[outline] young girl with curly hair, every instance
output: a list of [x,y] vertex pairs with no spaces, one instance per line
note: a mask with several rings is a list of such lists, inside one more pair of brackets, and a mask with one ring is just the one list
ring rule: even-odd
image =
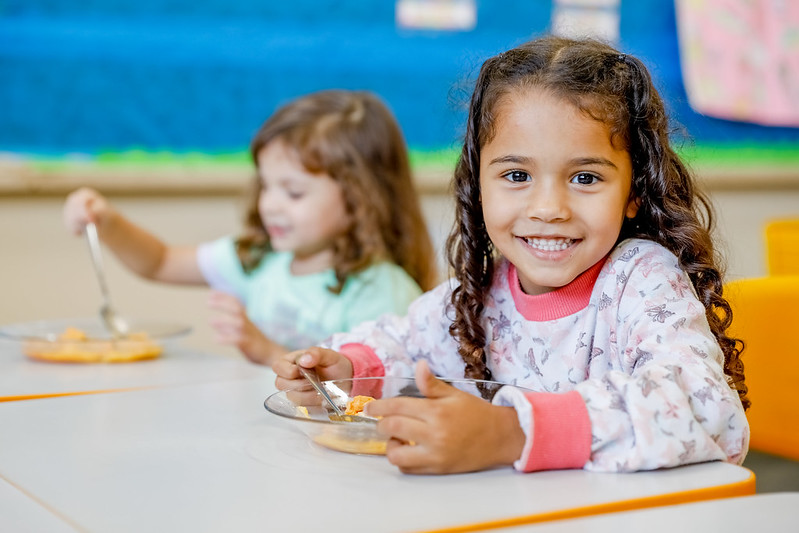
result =
[[[712,460],[742,463],[748,447],[747,403],[739,341],[725,334],[732,318],[729,305],[722,295],[722,276],[712,241],[710,204],[696,188],[691,174],[671,147],[665,107],[643,62],[598,41],[550,37],[534,40],[484,62],[471,100],[464,146],[454,174],[456,221],[449,240],[449,258],[455,277],[413,302],[405,318],[385,317],[334,337],[322,346],[288,354],[274,365],[279,389],[303,386],[296,366],[314,367],[324,379],[367,376],[414,376],[424,398],[402,397],[369,402],[366,413],[381,418],[377,429],[390,437],[387,458],[405,473],[442,473],[470,471],[511,464],[520,471],[577,468],[599,471],[638,471]],[[502,387],[490,403],[450,386],[433,376],[497,381],[522,387]]]
[[407,149],[399,125],[385,104],[371,92],[330,90],[306,95],[281,107],[264,123],[251,142],[251,154],[257,170],[242,236],[225,238],[195,246],[171,246],[129,221],[95,190],[84,188],[72,193],[65,202],[65,224],[77,235],[90,221],[96,224],[100,238],[129,269],[146,278],[169,283],[208,285],[215,289],[209,303],[218,313],[212,323],[220,342],[238,347],[252,361],[269,365],[281,353],[320,342],[329,336],[386,313],[404,314],[410,302],[436,282],[434,253],[411,178]]

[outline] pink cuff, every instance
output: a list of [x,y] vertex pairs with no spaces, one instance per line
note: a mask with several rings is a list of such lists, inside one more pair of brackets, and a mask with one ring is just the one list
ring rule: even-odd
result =
[[582,396],[576,390],[566,393],[526,393],[525,396],[532,407],[532,444],[526,443],[523,454],[518,462],[521,470],[527,472],[545,470],[582,468],[590,457],[592,437],[590,419]]
[[[362,344],[354,343],[351,343],[340,346],[339,352],[352,362],[353,370],[353,378],[380,377],[385,376],[385,369],[382,362],[370,347]],[[365,395],[377,398],[381,397],[382,384],[382,380],[364,380],[360,381],[356,381],[350,394],[353,396],[358,395]]]

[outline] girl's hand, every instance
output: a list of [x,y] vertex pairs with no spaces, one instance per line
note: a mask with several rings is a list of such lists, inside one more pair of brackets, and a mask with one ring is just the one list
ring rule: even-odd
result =
[[514,408],[496,406],[451,386],[435,378],[424,361],[416,366],[416,385],[426,398],[399,397],[369,402],[366,407],[368,416],[383,417],[378,423],[378,431],[390,437],[387,449],[387,459],[404,473],[419,474],[438,474],[477,471],[500,465],[510,465],[521,456],[525,439]]
[[288,350],[267,338],[256,325],[251,322],[247,316],[245,308],[235,296],[217,291],[212,291],[208,301],[209,307],[219,313],[210,322],[216,333],[216,341],[222,344],[236,346],[251,362],[267,365]]
[[314,368],[321,380],[344,379],[353,378],[353,368],[351,362],[339,352],[318,347],[312,347],[306,349],[288,353],[278,358],[271,366],[277,375],[275,385],[279,390],[302,389],[311,387],[307,380],[301,374],[297,365],[301,365],[305,368]]
[[81,234],[88,223],[94,223],[99,226],[107,219],[112,207],[103,195],[91,188],[83,187],[69,194],[65,202],[63,210],[63,217],[65,225],[69,231],[76,235]]

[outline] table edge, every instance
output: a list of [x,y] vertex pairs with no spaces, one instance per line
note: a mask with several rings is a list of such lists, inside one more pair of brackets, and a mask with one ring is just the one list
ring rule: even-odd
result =
[[756,491],[756,482],[754,472],[743,466],[750,473],[746,479],[732,483],[665,494],[559,510],[488,521],[429,530],[423,530],[423,533],[460,533],[502,528],[576,518],[679,504],[754,495]]

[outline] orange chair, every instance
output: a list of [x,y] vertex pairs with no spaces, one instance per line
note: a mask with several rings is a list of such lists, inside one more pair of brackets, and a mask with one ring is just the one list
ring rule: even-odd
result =
[[799,460],[799,337],[799,275],[793,276],[771,276],[763,278],[743,279],[730,282],[726,285],[724,294],[732,306],[733,321],[728,334],[744,341],[746,347],[741,358],[744,364],[745,380],[749,388],[749,396],[752,404],[746,415],[750,424],[752,449]]
[[765,238],[768,261],[768,271],[770,275],[799,275],[799,219],[785,219],[781,220],[773,220],[765,225]]

